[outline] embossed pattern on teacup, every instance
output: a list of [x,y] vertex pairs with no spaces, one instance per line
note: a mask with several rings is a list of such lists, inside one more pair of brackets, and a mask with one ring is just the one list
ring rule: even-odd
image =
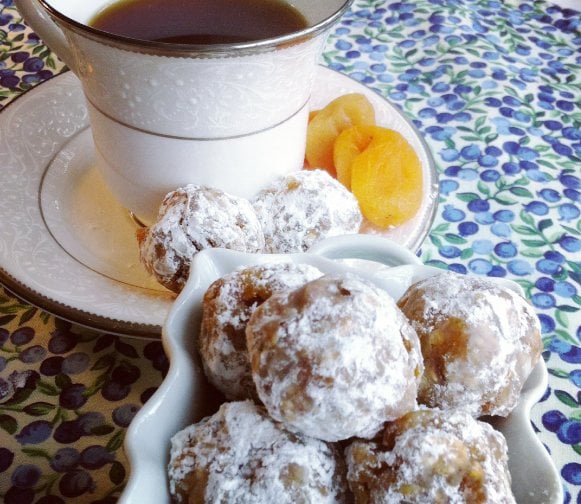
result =
[[298,111],[309,99],[317,61],[324,40],[319,37],[274,50],[256,54],[222,58],[197,58],[171,57],[138,53],[112,47],[69,33],[70,43],[77,61],[81,80],[87,97],[96,108],[111,118],[132,127],[154,133],[185,138],[208,139],[223,138],[251,134],[274,126],[286,120]]

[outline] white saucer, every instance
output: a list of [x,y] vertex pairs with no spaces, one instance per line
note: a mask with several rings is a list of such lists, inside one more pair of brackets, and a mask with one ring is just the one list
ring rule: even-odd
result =
[[[82,325],[117,334],[157,338],[175,296],[162,288],[146,274],[139,261],[135,236],[136,224],[108,191],[95,167],[94,151],[85,102],[79,82],[72,73],[68,72],[47,81],[11,103],[0,115],[0,282],[25,300],[60,317]],[[376,108],[378,123],[402,132],[418,153],[424,169],[424,201],[417,217],[383,235],[411,250],[417,250],[427,233],[433,219],[437,202],[437,177],[432,159],[422,138],[400,111],[367,87],[339,73],[320,67],[310,108],[320,108],[337,96],[351,92],[365,93]]]

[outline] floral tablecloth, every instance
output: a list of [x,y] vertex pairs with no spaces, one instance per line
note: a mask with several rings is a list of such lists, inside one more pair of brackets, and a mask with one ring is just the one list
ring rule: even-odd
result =
[[[512,278],[523,287],[540,318],[545,351],[543,355],[550,372],[549,390],[531,414],[539,436],[557,463],[567,502],[581,503],[581,218],[581,13],[542,1],[527,2],[487,0],[357,0],[329,37],[322,63],[357,79],[398,105],[420,130],[434,154],[440,178],[440,196],[436,219],[419,253],[425,263],[463,273]],[[161,382],[168,365],[160,341],[123,338],[75,326],[26,303],[6,290],[0,290],[0,499],[6,503],[115,502],[126,481],[128,468],[122,445],[126,429],[136,412]],[[0,109],[32,87],[64,70],[63,65],[25,24],[10,0],[0,0]]]

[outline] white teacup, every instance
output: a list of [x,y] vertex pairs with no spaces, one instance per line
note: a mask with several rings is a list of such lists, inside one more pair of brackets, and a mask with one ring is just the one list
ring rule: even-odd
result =
[[276,177],[301,168],[303,162],[308,114],[307,106],[320,54],[330,28],[348,8],[353,0],[296,0],[291,3],[303,14],[309,25],[306,29],[287,35],[256,42],[218,45],[189,46],[140,41],[104,33],[86,24],[112,0],[15,0],[17,7],[25,19],[47,44],[80,78],[87,101],[99,168],[109,188],[121,203],[145,223],[152,223],[164,194],[186,183],[206,184],[243,197],[249,197]]

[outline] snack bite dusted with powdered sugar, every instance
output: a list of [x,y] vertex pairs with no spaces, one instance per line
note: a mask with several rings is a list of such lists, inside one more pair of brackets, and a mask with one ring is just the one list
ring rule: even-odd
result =
[[191,261],[195,254],[204,249],[220,247],[249,253],[262,252],[264,245],[264,237],[261,226],[249,202],[244,198],[233,196],[217,189],[196,185],[187,185],[167,194],[160,207],[157,221],[150,227],[140,229],[137,234],[141,260],[148,272],[154,276],[160,284],[177,293],[181,291],[189,275]]
[[372,437],[385,422],[394,419],[415,408],[417,388],[423,367],[417,335],[392,298],[384,291],[352,275],[326,275],[290,292],[275,294],[255,310],[246,328],[247,342],[253,378],[259,397],[271,416],[289,429],[326,441],[340,441],[354,436]]
[[198,340],[198,347],[205,373],[209,381],[230,400],[256,398],[256,390],[251,374],[245,334],[246,326],[254,310],[270,297],[273,293],[295,289],[323,274],[312,265],[290,263],[271,263],[242,267],[212,283],[204,295],[202,307],[203,311],[201,328]]
[[372,441],[356,440],[346,448],[349,485],[354,494],[356,504],[378,503],[441,504],[514,504],[515,500],[511,490],[511,479],[508,467],[507,445],[503,436],[488,424],[477,420],[465,411],[418,410],[407,414],[397,420],[386,425],[380,436]]
[[304,503],[341,504],[348,503],[344,461],[337,449],[322,441],[286,431],[280,424],[272,420],[263,408],[249,401],[224,403],[217,413],[179,432],[172,438],[169,468],[170,493],[175,502],[209,504],[219,503],[286,504]]
[[358,232],[362,221],[358,204],[353,195],[338,182],[321,169],[297,172],[282,178],[258,193],[252,201],[228,194],[220,190],[204,186],[188,185],[167,194],[160,207],[157,221],[149,227],[137,231],[141,262],[160,284],[177,293],[182,290],[189,274],[191,261],[199,251],[209,248],[225,248],[243,252],[285,253],[304,252],[324,238]]
[[507,416],[516,406],[524,383],[540,358],[542,347],[539,321],[532,307],[523,297],[493,281],[451,273],[442,273],[416,283],[409,288],[400,300],[398,304],[417,332],[421,342],[425,370],[419,390],[419,402],[432,407],[447,408],[463,407],[475,416],[488,415]]
[[328,237],[358,233],[363,219],[357,200],[343,185],[323,170],[303,170],[281,177],[260,191],[253,199],[252,203],[263,229],[265,237],[265,253],[283,253],[306,252],[317,242]]
[[306,503],[401,503],[514,504],[505,438],[477,416],[510,413],[525,382],[540,356],[539,322],[523,297],[496,281],[428,270],[423,279],[412,284],[397,302],[388,293],[353,270],[324,274],[326,262],[314,262],[320,267],[270,256],[268,261],[238,267],[209,285],[201,303],[201,328],[197,346],[207,378],[227,399],[218,412],[184,429],[173,437],[168,473],[171,495],[175,502]]

